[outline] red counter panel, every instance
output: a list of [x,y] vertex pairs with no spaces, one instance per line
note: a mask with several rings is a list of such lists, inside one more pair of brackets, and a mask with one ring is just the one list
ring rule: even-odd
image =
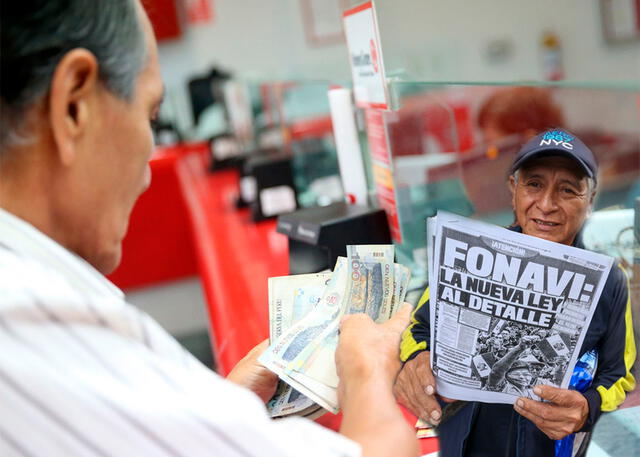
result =
[[210,317],[213,343],[216,353],[219,371],[225,375],[255,345],[268,337],[268,300],[267,277],[288,274],[288,243],[286,237],[275,232],[275,220],[253,223],[247,210],[237,210],[235,205],[238,189],[238,175],[236,171],[224,171],[209,175],[202,157],[192,155],[183,158],[178,165],[178,174],[189,211],[197,257]]

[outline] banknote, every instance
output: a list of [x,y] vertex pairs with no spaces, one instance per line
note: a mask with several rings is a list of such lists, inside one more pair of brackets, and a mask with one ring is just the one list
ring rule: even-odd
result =
[[293,324],[271,343],[268,349],[260,356],[259,361],[277,373],[284,372],[287,365],[297,357],[310,343],[328,328],[339,318],[341,305],[346,285],[347,260],[343,257],[339,257],[333,272],[323,292],[322,297],[315,307],[305,316]]
[[321,299],[311,312],[288,329],[279,339],[279,344],[274,344],[271,352],[276,356],[287,362],[293,361],[302,351],[334,325],[339,319],[347,281],[347,260],[343,257],[339,257],[330,279],[326,286]]
[[401,288],[402,277],[403,273],[402,269],[402,265],[398,264],[394,264],[394,282],[390,315],[393,315],[395,309],[397,309],[400,302]]
[[[337,401],[337,390],[305,376],[304,374],[295,372],[290,375],[289,371],[286,369],[287,363],[280,358],[272,356],[273,354],[265,352],[259,359],[263,365],[278,375],[280,379],[288,385],[294,390],[299,392],[306,397],[321,406],[319,413],[322,413],[322,407],[334,413],[338,412]],[[286,412],[283,407],[280,415],[292,414],[292,412]]]
[[399,306],[403,304],[405,299],[407,296],[407,291],[409,288],[409,281],[411,281],[411,270],[403,265],[397,263],[393,265],[395,266],[396,272],[400,273],[395,275],[396,280],[394,286],[394,290],[397,294],[396,303],[391,312],[392,317],[398,309]]
[[339,257],[333,273],[289,276],[269,279],[269,304],[271,345],[259,358],[260,362],[279,376],[282,382],[268,406],[272,417],[281,417],[291,414],[315,417],[327,410],[337,414],[339,408],[337,396],[338,379],[335,363],[335,354],[338,344],[340,320],[344,314],[367,313],[375,322],[383,322],[393,315],[405,298],[410,278],[410,269],[394,263],[394,247],[390,245],[359,245],[347,247],[347,258]]
[[331,276],[331,273],[316,273],[268,278],[269,309],[270,323],[270,340],[274,340],[293,324],[309,313],[318,303]]
[[292,371],[287,376],[288,381],[294,386],[325,409],[335,414],[339,411],[337,392],[337,388],[328,386],[325,384],[313,378],[309,377],[303,373]]
[[393,300],[394,268],[394,247],[390,245],[350,245],[346,247],[349,267],[349,278],[345,314],[364,312],[377,322],[386,320],[390,315]]
[[[341,314],[349,314],[361,312],[365,312],[375,321],[380,322],[388,319],[392,306],[394,286],[393,282],[394,264],[394,247],[389,245],[348,245],[347,250],[348,267],[346,273],[346,286],[343,303],[341,305]],[[296,372],[301,373],[332,388],[337,388],[339,380],[336,370],[335,361],[335,353],[338,342],[339,319],[337,319],[329,325],[287,366],[288,373],[294,377]]]
[[[337,394],[334,392],[335,390],[314,381],[309,382],[304,376],[300,376],[302,382],[295,379],[288,374],[282,361],[276,358],[270,357],[261,357],[260,360],[263,365],[278,375],[282,381],[306,397],[317,403],[316,408],[319,405],[320,412],[312,406],[295,414],[309,411],[322,413],[324,408],[335,413],[337,412]],[[326,397],[330,399],[335,397],[335,402],[331,403],[325,400]],[[285,412],[279,417],[290,414],[294,414]]]
[[311,343],[301,352],[297,358],[290,362],[287,366],[287,371],[291,376],[295,377],[295,373],[301,373],[315,380],[335,389],[338,385],[339,380],[337,375],[335,361],[335,352],[337,348],[338,340],[339,319],[336,319],[320,334],[316,340]]
[[429,423],[422,419],[418,418],[417,422],[415,423],[416,435],[417,439],[429,438],[438,436],[437,432],[433,425]]
[[[335,352],[337,348],[339,320],[329,326],[312,342],[300,353],[298,357],[287,366],[287,373],[296,380],[296,373],[301,373],[308,377],[320,382],[329,387],[337,388],[339,380],[336,370],[335,361]],[[393,286],[396,299],[399,303],[404,301],[410,278],[410,270],[402,265],[395,264],[394,267],[399,273]],[[379,317],[373,314],[372,319],[383,321],[387,320],[390,316]],[[348,274],[351,279],[356,275]],[[345,306],[346,311],[350,310],[349,306]],[[390,310],[392,314],[398,308]],[[344,298],[349,299],[348,294]]]
[[314,418],[326,413],[326,410],[310,397],[302,393],[303,389],[293,387],[294,383],[288,377],[286,373],[282,373],[281,379],[278,385],[277,391],[273,398],[268,402],[267,408],[272,418],[279,418],[291,415],[297,415],[309,418]]
[[[268,278],[270,329],[270,340],[274,341],[287,329],[293,324],[309,313],[318,303],[330,278],[331,273],[318,273]],[[316,412],[322,413],[322,408],[318,407],[316,403],[283,381],[280,381],[275,394],[267,404],[267,409],[273,418],[294,414],[308,416]]]

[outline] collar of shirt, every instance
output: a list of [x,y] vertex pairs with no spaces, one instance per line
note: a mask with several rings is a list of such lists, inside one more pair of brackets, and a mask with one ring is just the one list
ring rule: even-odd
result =
[[29,258],[56,270],[60,274],[64,276],[74,287],[94,296],[98,296],[123,299],[125,294],[99,272],[83,259],[62,246],[27,222],[0,208],[0,248],[5,248],[22,257]]

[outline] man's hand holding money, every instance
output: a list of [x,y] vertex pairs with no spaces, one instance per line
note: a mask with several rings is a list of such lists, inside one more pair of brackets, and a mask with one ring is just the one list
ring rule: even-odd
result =
[[418,417],[434,425],[438,425],[441,419],[442,411],[437,399],[438,398],[445,402],[449,403],[455,401],[445,397],[437,396],[436,391],[436,382],[430,366],[430,351],[423,351],[417,355],[414,359],[407,361],[397,377],[394,387],[394,394],[399,402],[405,406],[414,414]]
[[[356,378],[367,379],[373,376],[378,376],[387,381],[391,389],[400,367],[399,350],[400,336],[407,324],[411,310],[411,306],[405,304],[390,320],[382,324],[375,324],[371,318],[365,314],[354,314],[345,316],[341,322],[339,343],[336,353],[337,372],[340,379],[340,384],[342,388],[351,384]],[[341,392],[341,396],[345,393]]]
[[272,397],[275,392],[278,381],[278,376],[258,362],[258,358],[266,349],[270,342],[266,340],[256,346],[242,359],[238,363],[232,370],[227,377],[227,379],[237,384],[247,388],[257,394],[265,403]]
[[405,305],[388,321],[382,324],[375,324],[371,318],[364,314],[347,315],[341,322],[339,341],[336,353],[336,363],[339,380],[338,393],[339,402],[343,412],[343,420],[340,433],[362,444],[362,455],[367,457],[388,456],[418,456],[418,447],[414,430],[409,425],[397,406],[392,390],[393,382],[400,368],[399,349],[400,335],[408,323],[411,309],[410,305]]

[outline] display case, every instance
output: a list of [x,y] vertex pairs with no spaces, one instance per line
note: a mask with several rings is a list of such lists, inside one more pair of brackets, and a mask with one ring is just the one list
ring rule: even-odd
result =
[[336,149],[331,121],[328,97],[328,91],[333,83],[320,81],[293,81],[261,84],[261,94],[263,110],[258,122],[262,127],[258,141],[261,146],[276,146],[290,150],[294,185],[299,207],[324,206],[338,201],[342,201],[344,197],[339,173]]

